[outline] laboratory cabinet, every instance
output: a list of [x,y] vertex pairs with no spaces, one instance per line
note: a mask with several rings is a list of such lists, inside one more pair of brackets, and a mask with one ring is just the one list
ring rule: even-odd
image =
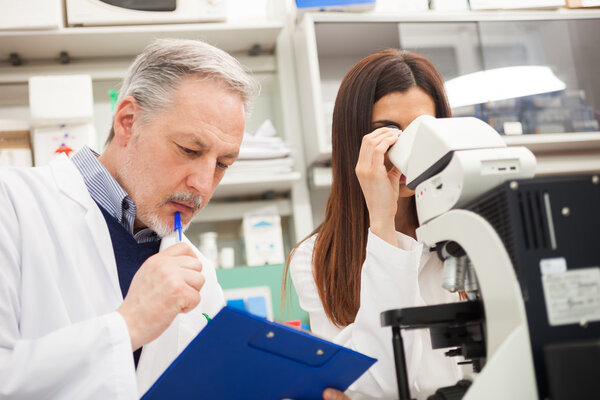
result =
[[[600,171],[600,84],[596,72],[600,63],[598,40],[600,36],[600,11],[564,10],[549,11],[477,12],[418,12],[394,15],[313,13],[298,21],[294,35],[298,76],[303,83],[299,88],[307,165],[320,170],[310,175],[323,177],[322,168],[328,164],[331,154],[331,120],[336,93],[346,71],[356,62],[367,55],[385,48],[396,48],[410,50],[427,56],[438,68],[444,79],[454,116],[475,116],[490,124],[502,135],[508,145],[526,145],[537,155],[539,175],[562,173]],[[313,187],[327,187],[326,179],[319,179]]]
[[[56,29],[20,30],[0,30],[0,118],[29,120],[28,80],[31,76],[50,75],[89,74],[92,78],[94,102],[94,125],[97,138],[96,150],[102,151],[111,124],[112,114],[109,90],[117,88],[128,66],[147,44],[156,38],[182,38],[203,40],[232,54],[254,74],[261,83],[261,91],[247,120],[246,132],[252,133],[266,120],[271,120],[277,136],[292,147],[293,168],[284,172],[271,171],[254,174],[227,174],[217,189],[212,200],[194,221],[190,229],[190,239],[197,243],[197,234],[206,229],[222,232],[223,240],[240,242],[238,227],[245,213],[271,205],[281,215],[286,250],[312,230],[312,218],[305,177],[304,158],[300,133],[291,36],[288,32],[287,20],[292,2],[275,2],[273,18],[264,20],[236,20],[223,22],[146,25],[74,27],[64,25]],[[236,254],[236,261],[243,261],[241,254]]]

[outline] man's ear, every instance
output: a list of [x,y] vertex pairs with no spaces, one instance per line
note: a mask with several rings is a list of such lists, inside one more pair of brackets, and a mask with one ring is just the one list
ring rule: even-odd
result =
[[120,103],[115,114],[113,127],[114,131],[114,136],[113,141],[115,141],[122,146],[126,146],[133,135],[133,126],[134,122],[139,115],[139,106],[135,99],[131,96],[127,96]]

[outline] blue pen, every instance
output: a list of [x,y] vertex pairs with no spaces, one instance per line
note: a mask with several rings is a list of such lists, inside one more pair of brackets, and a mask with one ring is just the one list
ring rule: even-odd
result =
[[179,212],[175,212],[174,217],[174,231],[178,232],[178,239],[180,243],[182,239],[182,227],[180,214]]

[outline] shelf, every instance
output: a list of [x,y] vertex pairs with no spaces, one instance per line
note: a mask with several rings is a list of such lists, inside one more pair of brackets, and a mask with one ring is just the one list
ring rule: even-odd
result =
[[[600,171],[600,132],[585,132],[579,133],[532,134],[510,136],[502,135],[503,139],[508,146],[525,146],[535,154],[537,161],[536,176],[559,174],[588,173]],[[332,179],[331,172],[331,167],[324,167],[316,166],[311,168],[310,181],[311,189],[322,189],[330,187]]]
[[535,153],[559,152],[600,150],[600,132],[584,132],[582,133],[566,133],[544,134],[532,134],[509,136],[503,136],[505,143],[509,146],[525,146]]
[[270,52],[275,48],[276,40],[283,27],[281,22],[263,22],[259,23],[214,23],[124,26],[114,27],[69,27],[56,30],[0,31],[0,60],[8,60],[10,52],[16,52],[25,61],[31,59],[57,59],[60,52],[65,50],[73,58],[131,57],[140,53],[149,42],[156,38],[181,38],[202,40],[214,45],[230,53],[244,53],[257,44]]
[[246,175],[242,176],[234,175],[225,176],[215,191],[213,198],[243,197],[250,196],[259,196],[268,193],[285,193],[290,191],[294,183],[299,180],[301,176],[300,172],[293,172],[288,174],[280,174],[268,176],[257,176],[251,177]]
[[[5,84],[26,84],[31,76],[40,75],[88,74],[91,76],[93,81],[112,80],[121,80],[125,74],[129,66],[133,60],[133,57],[121,58],[102,59],[81,61],[76,59],[67,64],[61,64],[57,62],[39,61],[35,62],[31,62],[26,65],[16,66],[2,66],[0,63],[0,85]],[[234,54],[238,60],[255,74],[261,74],[272,73],[276,71],[276,61],[274,55],[265,55],[255,56],[239,55]]]
[[241,220],[246,213],[262,208],[272,206],[276,207],[279,215],[283,217],[292,215],[292,208],[289,200],[285,199],[278,199],[276,200],[237,201],[235,202],[226,202],[210,201],[207,205],[193,220],[194,223],[227,221],[236,220]]
[[[559,66],[559,72],[574,71],[569,62],[583,59],[581,54],[593,54],[593,35],[584,36],[587,29],[600,19],[600,10],[571,10],[562,8],[553,10],[470,11],[453,12],[415,11],[388,13],[348,13],[320,12],[306,13],[304,20],[298,23],[295,36],[297,50],[298,74],[307,84],[300,88],[301,105],[304,121],[307,162],[311,167],[328,161],[331,148],[326,146],[330,137],[329,128],[329,103],[333,102],[344,73],[361,58],[380,48],[407,48],[424,54],[432,59],[438,60],[441,69],[450,77],[481,69],[481,59],[476,50],[481,48],[481,43],[475,39],[482,34],[476,22],[576,21],[549,35],[548,31],[557,28],[548,24],[526,24],[531,29],[538,27],[549,39],[541,43],[525,37],[510,37],[511,32],[488,32],[489,51],[508,48],[515,53],[522,51],[527,57],[528,62],[536,61],[552,49],[550,64]],[[536,153],[574,151],[600,148],[600,135],[595,133],[524,135],[518,138],[512,137],[506,139],[509,145],[525,145]],[[570,89],[589,88],[588,99],[593,105],[597,97],[594,82],[593,57],[587,57],[581,66],[577,66],[579,82],[575,74],[568,74]],[[564,58],[565,51],[558,51],[559,46],[568,40],[585,42],[570,52],[577,54]],[[311,179],[312,187],[328,186]],[[574,29],[572,25],[582,25],[581,31]],[[491,57],[491,64],[502,62]],[[429,23],[436,23],[435,28]]]
[[[600,151],[600,132],[578,132],[574,133],[557,133],[517,135],[513,136],[503,135],[502,137],[508,146],[525,146],[535,153],[560,152],[580,151],[595,150]],[[322,187],[327,186],[325,176],[321,174],[316,177],[313,183],[314,187]],[[322,153],[316,161],[329,161],[331,158],[331,153]],[[314,170],[321,167],[313,167]]]
[[536,171],[536,176],[574,174],[596,173],[600,172],[600,152],[596,151],[578,152],[566,154],[546,154],[536,155],[537,162]]
[[600,18],[600,10],[568,9],[560,8],[555,10],[512,10],[506,11],[502,10],[478,11],[411,11],[391,13],[368,12],[364,13],[348,13],[320,12],[306,13],[305,17],[309,17],[315,22],[365,23],[372,22],[465,22],[488,21],[517,21],[540,20],[575,19]]
[[332,171],[331,167],[314,166],[310,170],[310,176],[309,180],[311,189],[325,189],[331,187],[332,181]]

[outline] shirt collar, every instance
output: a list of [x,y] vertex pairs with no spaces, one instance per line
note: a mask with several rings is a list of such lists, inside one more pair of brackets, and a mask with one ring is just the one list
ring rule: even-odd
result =
[[84,146],[73,155],[71,159],[82,175],[87,188],[93,200],[126,228],[139,243],[160,240],[153,230],[146,228],[134,234],[134,224],[137,210],[135,204],[125,191],[98,159],[99,154],[86,146]]

